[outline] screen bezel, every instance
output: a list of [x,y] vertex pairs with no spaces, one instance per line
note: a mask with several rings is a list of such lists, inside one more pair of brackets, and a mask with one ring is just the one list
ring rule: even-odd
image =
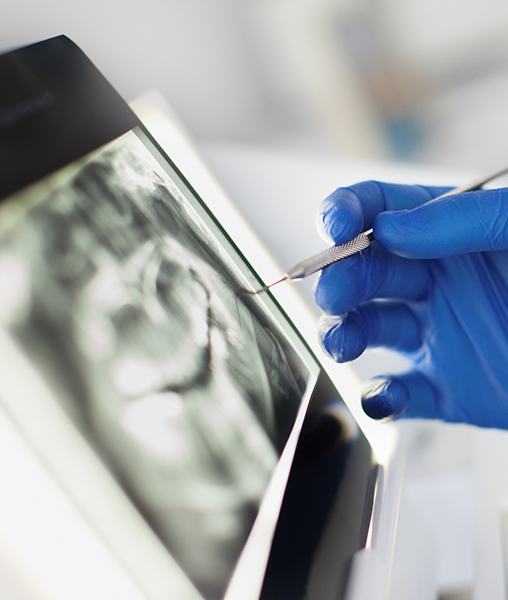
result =
[[[147,137],[181,178],[208,213],[210,217],[250,270],[261,286],[264,282],[244,253],[235,242],[162,146],[74,43],[63,35],[5,55],[1,61],[17,67],[8,74],[11,78],[3,89],[16,88],[20,90],[15,99],[0,91],[0,110],[12,115],[14,120],[0,120],[1,143],[0,150],[6,169],[0,173],[0,200],[96,149],[126,132],[138,127]],[[271,296],[287,325],[307,350],[320,371],[320,379],[328,380],[313,351],[276,298]],[[317,387],[310,401],[314,404],[323,403],[323,396]],[[303,403],[299,417],[301,426],[306,407]],[[18,77],[15,72],[22,72],[23,77]],[[368,444],[362,435],[362,443]],[[59,68],[54,68],[55,60]]]

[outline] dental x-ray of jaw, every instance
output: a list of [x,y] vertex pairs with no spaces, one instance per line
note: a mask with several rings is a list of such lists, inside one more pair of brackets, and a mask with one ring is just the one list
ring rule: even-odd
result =
[[242,284],[232,263],[232,249],[226,250],[181,189],[183,183],[173,181],[133,131],[13,197],[0,210],[4,216],[0,229],[0,280],[15,282],[15,290],[6,286],[0,305],[0,321],[43,374],[68,416],[92,445],[185,572],[207,598],[221,597],[251,528],[264,493],[290,431],[311,375],[306,364],[257,298],[237,295]]

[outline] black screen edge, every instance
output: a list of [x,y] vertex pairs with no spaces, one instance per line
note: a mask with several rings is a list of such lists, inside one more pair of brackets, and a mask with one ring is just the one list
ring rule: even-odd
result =
[[0,56],[0,200],[5,197],[68,164],[126,132],[138,124],[138,119],[121,97],[75,43],[66,36],[62,35],[12,51]]

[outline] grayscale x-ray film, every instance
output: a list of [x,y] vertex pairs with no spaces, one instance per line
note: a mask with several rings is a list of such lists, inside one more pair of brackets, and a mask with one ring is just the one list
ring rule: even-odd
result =
[[181,190],[181,182],[172,181],[139,137],[131,131],[100,150],[12,198],[0,211],[0,279],[12,280],[17,292],[0,304],[0,319],[44,376],[70,418],[90,442],[182,568],[208,599],[222,596],[254,519],[311,377],[311,369],[256,298],[236,295],[241,285],[231,257],[232,248],[223,246]]

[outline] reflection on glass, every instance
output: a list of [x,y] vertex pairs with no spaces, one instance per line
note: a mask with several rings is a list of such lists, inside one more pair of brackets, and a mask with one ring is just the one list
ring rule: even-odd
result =
[[15,275],[17,291],[0,299],[0,316],[45,375],[65,410],[99,453],[169,550],[208,599],[221,596],[247,537],[271,475],[292,426],[309,374],[289,343],[254,298],[248,307],[235,293],[239,285],[227,254],[190,204],[163,171],[139,138],[131,132],[41,185],[16,198],[2,210],[21,211],[0,234],[0,280],[9,281]]

